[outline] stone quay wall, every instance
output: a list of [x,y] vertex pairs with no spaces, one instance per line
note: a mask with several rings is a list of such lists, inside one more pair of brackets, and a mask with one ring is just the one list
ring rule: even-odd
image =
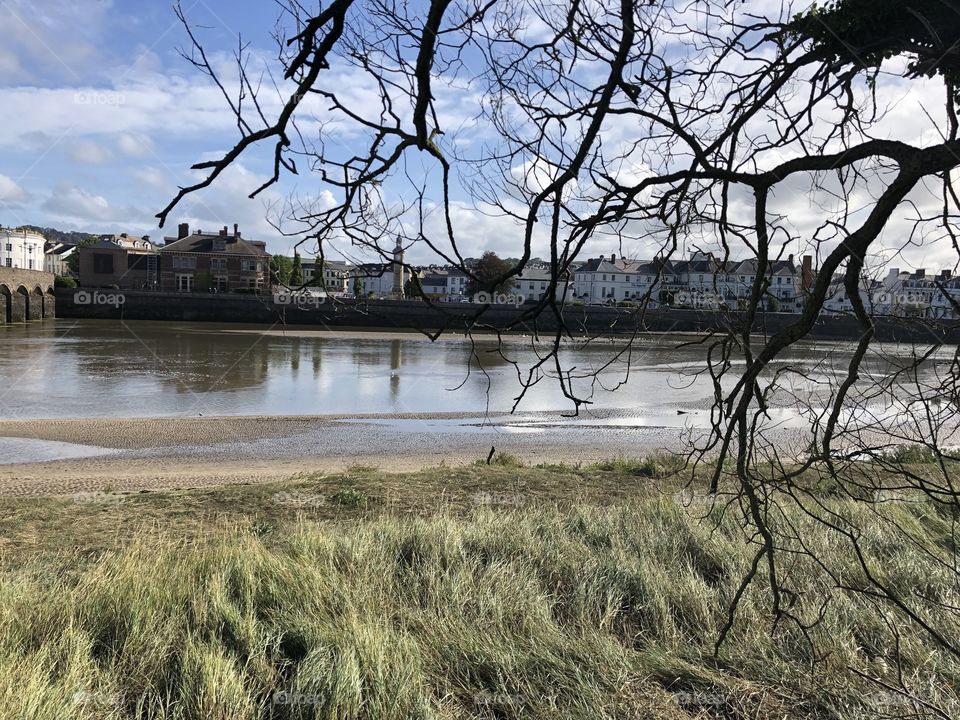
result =
[[[279,302],[271,295],[222,294],[70,289],[58,288],[56,294],[59,317],[82,318],[312,326],[318,328],[345,328],[463,332],[468,329],[550,333],[556,331],[560,323],[551,311],[542,312],[539,318],[520,320],[525,307],[506,304],[489,306],[480,318],[476,317],[481,304],[438,302],[432,306],[422,301],[313,300],[308,304]],[[562,317],[567,329],[576,334],[617,335],[637,332],[666,333],[703,333],[728,327],[743,327],[738,313],[679,309],[649,310],[642,314],[635,308],[571,305],[563,309]],[[892,342],[960,343],[960,321],[934,323],[900,318],[877,318],[875,339]],[[856,318],[844,316],[820,316],[809,337],[854,342],[862,335]],[[771,334],[799,320],[794,313],[766,312],[756,317],[752,332]]]

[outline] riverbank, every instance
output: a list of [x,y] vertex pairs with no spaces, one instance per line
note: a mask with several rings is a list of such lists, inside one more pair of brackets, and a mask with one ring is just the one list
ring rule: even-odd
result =
[[[439,465],[463,465],[488,456],[492,446],[531,465],[544,462],[590,463],[617,456],[682,449],[685,440],[679,426],[686,416],[673,415],[673,426],[629,425],[639,420],[608,412],[566,421],[556,413],[493,414],[447,413],[363,416],[108,418],[37,421],[0,421],[0,444],[21,441],[8,447],[0,467],[0,495],[47,495],[110,490],[128,492],[278,481],[299,474],[343,470],[358,464],[397,473]],[[64,459],[28,460],[48,450],[55,459],[59,452]]]
[[[844,568],[845,586],[861,582],[858,566],[797,510],[786,518],[808,543],[790,564],[791,581],[806,591],[791,604],[793,616],[818,619],[808,627],[772,622],[770,591],[762,575],[743,593],[732,632],[714,657],[714,645],[753,554],[733,514],[678,494],[678,479],[668,458],[571,466],[524,467],[506,455],[492,463],[391,474],[357,466],[346,472],[320,472],[284,482],[133,494],[98,493],[48,498],[0,497],[0,716],[55,720],[111,720],[148,715],[157,720],[252,720],[327,717],[396,720],[439,718],[534,720],[561,718],[788,720],[922,716],[932,702],[954,717],[959,708],[951,685],[960,675],[957,660],[911,623],[885,624],[870,598],[839,588],[818,569],[820,561]],[[898,547],[894,564],[886,538],[867,532],[859,545],[866,559],[883,564],[885,580],[895,587],[912,587],[922,576],[925,590],[953,608],[960,604],[946,568],[924,550],[951,539],[950,518],[912,505],[882,506],[919,535]],[[866,504],[822,498],[870,528],[877,518]],[[959,632],[946,617],[938,619],[945,633]]]

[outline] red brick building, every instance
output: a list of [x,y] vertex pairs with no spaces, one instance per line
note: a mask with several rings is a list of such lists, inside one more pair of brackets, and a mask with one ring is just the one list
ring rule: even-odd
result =
[[226,226],[216,233],[205,233],[199,230],[191,234],[188,224],[179,224],[178,237],[164,237],[165,244],[160,250],[160,287],[162,291],[181,292],[233,292],[241,290],[269,291],[269,266],[270,258],[264,242],[243,239],[236,224],[231,235]]

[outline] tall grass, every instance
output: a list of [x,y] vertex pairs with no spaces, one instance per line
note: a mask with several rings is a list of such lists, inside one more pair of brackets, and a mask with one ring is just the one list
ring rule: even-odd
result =
[[[467,517],[386,518],[349,525],[302,523],[266,535],[235,528],[190,545],[174,540],[138,544],[67,573],[45,564],[0,575],[0,718],[155,718],[245,720],[272,718],[585,718],[866,718],[907,716],[914,707],[862,679],[855,671],[893,678],[893,647],[902,655],[903,681],[921,697],[949,705],[960,667],[907,624],[891,629],[875,606],[822,584],[821,575],[801,557],[790,570],[796,578],[809,577],[809,593],[794,609],[799,615],[819,616],[823,599],[833,598],[807,636],[790,623],[773,626],[763,585],[748,590],[732,635],[714,660],[713,644],[750,555],[735,529],[721,522],[717,531],[668,499],[655,498],[615,508],[483,510]],[[885,570],[887,582],[937,587],[946,603],[960,604],[960,593],[944,571],[904,547]],[[814,553],[835,554],[842,550],[809,529]],[[890,558],[881,536],[864,538],[867,551]],[[928,516],[922,530],[934,537],[942,529]],[[847,582],[857,582],[853,563]]]

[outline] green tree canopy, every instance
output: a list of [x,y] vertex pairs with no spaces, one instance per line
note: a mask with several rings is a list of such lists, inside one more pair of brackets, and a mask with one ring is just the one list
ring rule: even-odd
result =
[[290,275],[290,284],[294,286],[302,286],[304,283],[304,277],[301,259],[299,254],[295,253],[292,263]]
[[472,295],[478,292],[503,292],[510,289],[511,279],[502,280],[503,276],[511,269],[511,265],[492,251],[487,251],[481,256],[473,270],[476,279],[471,279],[467,286],[467,294]]
[[271,279],[275,284],[286,285],[289,283],[293,268],[293,262],[289,257],[284,256],[275,255],[271,257],[270,263]]

